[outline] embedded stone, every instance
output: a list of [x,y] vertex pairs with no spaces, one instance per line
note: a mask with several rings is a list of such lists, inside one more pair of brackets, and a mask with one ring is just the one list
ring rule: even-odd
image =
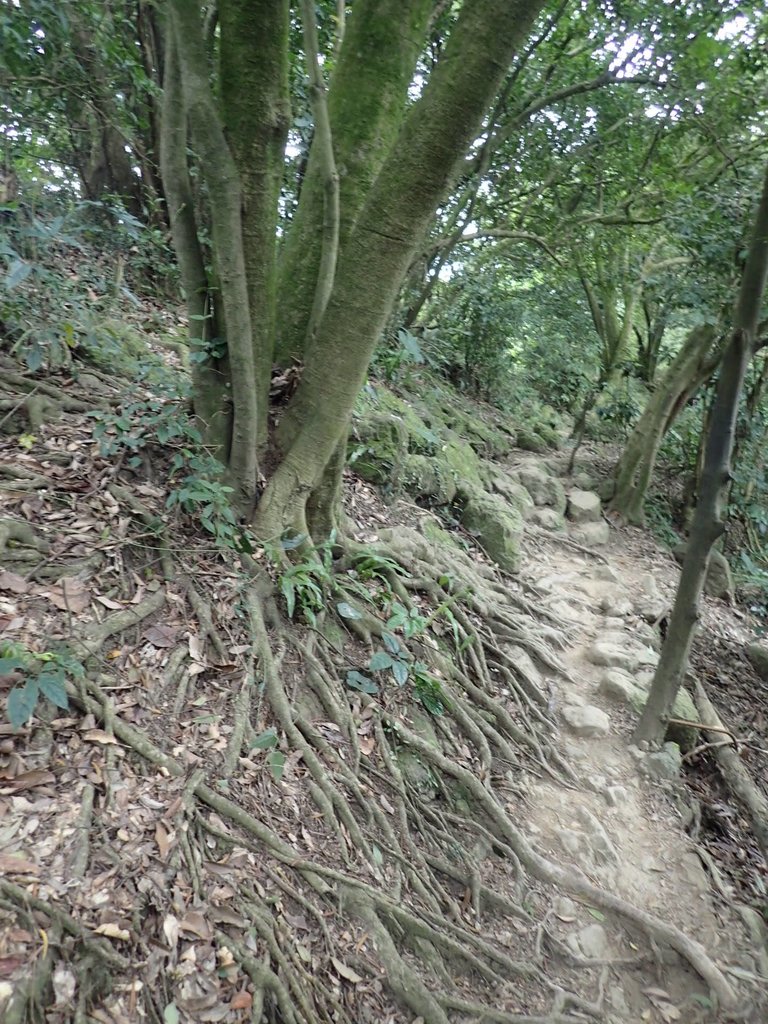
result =
[[526,465],[516,469],[515,474],[531,496],[536,506],[548,506],[557,510],[560,514],[564,514],[566,509],[566,499],[565,490],[560,480],[553,476],[544,469],[533,465]]
[[747,657],[758,675],[762,680],[768,682],[768,644],[761,642],[756,642],[749,645],[746,649]]
[[636,687],[633,681],[625,674],[617,669],[610,669],[602,675],[598,687],[598,692],[602,695],[629,703],[632,699]]
[[591,522],[584,522],[573,526],[569,532],[569,536],[575,541],[585,547],[598,547],[607,545],[610,540],[610,529],[608,524],[605,520],[601,519],[599,521]]
[[564,529],[564,522],[563,518],[556,509],[548,507],[542,507],[536,508],[526,517],[534,524],[546,530],[557,531]]
[[585,956],[591,959],[603,959],[606,955],[608,944],[607,935],[603,926],[597,923],[593,923],[586,926],[579,931],[577,936],[579,945],[582,952]]
[[563,709],[563,716],[570,729],[577,735],[584,738],[595,738],[607,735],[610,728],[610,721],[608,715],[600,709],[590,705],[576,706],[572,705]]
[[501,568],[509,572],[515,572],[519,569],[521,557],[521,542],[523,531],[523,522],[520,513],[499,496],[480,491],[473,491],[470,495],[462,516],[462,523],[476,538],[478,542],[492,560]]
[[644,774],[661,781],[674,781],[679,778],[682,766],[682,754],[678,744],[671,742],[665,742],[662,750],[647,754],[641,762],[641,769]]
[[575,523],[598,522],[601,518],[602,509],[600,497],[592,491],[580,490],[573,490],[568,493],[567,500],[567,514],[569,519]]

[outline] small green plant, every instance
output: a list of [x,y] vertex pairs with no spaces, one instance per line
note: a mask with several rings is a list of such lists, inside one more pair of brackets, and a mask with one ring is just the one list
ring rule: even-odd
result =
[[247,534],[238,522],[232,508],[230,496],[234,490],[216,478],[221,472],[220,466],[211,459],[203,459],[186,450],[174,457],[174,466],[179,468],[184,465],[208,470],[211,475],[202,475],[199,471],[187,473],[181,480],[179,486],[170,491],[166,500],[166,507],[170,509],[178,508],[196,519],[214,538],[219,547],[232,549],[239,552],[252,553],[253,548]]
[[317,614],[325,608],[327,592],[332,582],[327,567],[320,561],[309,561],[292,565],[281,574],[279,586],[286,603],[286,609],[289,617],[293,618],[297,609],[314,626],[317,621]]
[[6,711],[7,717],[14,729],[20,728],[35,712],[39,699],[43,697],[59,708],[68,709],[68,699],[66,689],[67,679],[83,679],[84,669],[82,663],[65,652],[55,653],[51,652],[35,653],[18,644],[0,644],[0,676],[19,675],[24,680],[14,686],[7,698]]

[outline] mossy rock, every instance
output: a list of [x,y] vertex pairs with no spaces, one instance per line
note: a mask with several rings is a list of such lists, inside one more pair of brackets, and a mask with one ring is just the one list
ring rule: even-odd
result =
[[546,453],[548,449],[548,445],[538,433],[526,426],[523,426],[518,429],[517,438],[517,447],[523,450],[538,454],[542,454]]
[[407,451],[408,435],[404,422],[400,417],[389,413],[372,411],[361,417],[355,422],[353,434],[350,438],[348,449],[348,459],[354,470],[360,477],[372,483],[381,484],[396,481]]
[[528,465],[520,467],[514,471],[514,477],[518,479],[531,496],[536,506],[553,508],[563,517],[566,510],[567,501],[565,489],[561,481],[550,473],[544,465]]
[[409,453],[403,461],[400,479],[401,485],[406,492],[416,499],[426,500],[430,504],[439,506],[451,503],[456,495],[457,488],[454,476],[448,464],[441,458],[413,453]]
[[425,519],[420,526],[421,531],[425,539],[435,545],[450,548],[459,548],[455,535],[441,527],[432,519]]
[[[710,596],[723,599],[732,602],[734,598],[734,584],[731,570],[727,558],[719,551],[714,548],[711,552],[705,579],[704,590]],[[686,542],[682,542],[673,549],[673,554],[678,563],[682,564],[687,546]]]
[[511,506],[500,496],[480,490],[473,492],[468,496],[462,518],[462,523],[492,560],[501,568],[509,572],[515,572],[519,569],[521,558],[521,543],[523,531],[523,520],[519,511]]
[[455,479],[459,493],[465,493],[473,489],[482,490],[481,467],[480,459],[470,444],[453,433],[443,445],[437,456],[444,462]]
[[748,645],[746,649],[746,653],[749,660],[758,675],[763,681],[768,682],[768,645],[764,642],[756,642]]
[[499,494],[526,519],[536,507],[533,499],[528,491],[521,482],[493,463],[487,462],[482,465],[483,474],[489,489]]
[[[670,717],[691,721],[699,721],[699,715],[692,697],[687,690],[681,688],[678,692]],[[684,752],[692,749],[698,741],[698,730],[690,727],[671,724],[667,726],[666,739],[678,744]],[[642,714],[648,699],[648,690],[636,685],[631,688],[629,695],[630,704],[638,716]]]
[[425,454],[434,453],[440,445],[440,424],[437,430],[432,429],[428,426],[420,412],[429,412],[427,408],[422,408],[421,403],[411,403],[399,397],[389,390],[384,388],[378,388],[371,408],[391,414],[402,422],[407,436],[407,446],[409,451]]

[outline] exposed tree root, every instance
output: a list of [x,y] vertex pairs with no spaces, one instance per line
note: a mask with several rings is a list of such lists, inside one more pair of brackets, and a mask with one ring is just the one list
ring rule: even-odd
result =
[[[563,641],[552,623],[534,623],[526,597],[510,605],[502,581],[460,558],[453,581],[442,577],[434,553],[415,531],[400,530],[396,547],[386,553],[404,567],[391,588],[404,601],[418,600],[429,626],[409,645],[439,681],[448,710],[428,728],[418,730],[401,699],[351,694],[343,686],[344,656],[317,631],[283,636],[280,617],[262,581],[244,592],[253,645],[253,663],[244,664],[242,685],[233,703],[233,727],[220,767],[221,778],[235,777],[243,749],[253,733],[255,679],[260,679],[283,749],[299,757],[327,837],[323,856],[304,858],[269,826],[195,772],[184,787],[186,815],[218,843],[259,851],[275,884],[316,922],[330,954],[333,949],[329,912],[344,912],[373,944],[393,994],[409,1013],[429,1024],[449,1024],[451,1011],[501,1024],[574,1020],[572,1014],[601,1017],[603,988],[594,1004],[562,990],[540,969],[540,928],[521,905],[529,877],[633,924],[651,941],[672,947],[701,975],[726,1011],[736,1008],[736,991],[701,946],[672,926],[590,883],[575,869],[556,864],[535,851],[515,825],[505,790],[514,795],[521,770],[547,772],[566,786],[579,781],[555,747],[556,731],[543,678],[513,651],[521,648],[548,673],[562,670],[552,645]],[[272,1005],[279,1020],[301,1024],[349,1020],[332,991],[308,970],[290,936],[255,891],[242,887],[237,902],[260,941],[261,957],[226,930],[216,935],[252,980],[254,1021]],[[173,778],[186,778],[187,767],[115,714],[96,682],[87,679],[82,690],[70,689],[73,700],[105,721],[117,739]],[[551,1010],[544,1016],[519,1015],[470,1001],[451,989],[464,974],[484,986],[491,1000],[514,977],[552,995]],[[161,609],[166,595],[159,589],[134,607],[114,614],[82,634],[89,653],[96,656],[102,642]],[[480,926],[482,918],[514,919],[538,946],[522,962],[500,943],[487,941]],[[482,878],[483,862],[495,854],[508,869],[510,894],[490,890]],[[212,608],[202,595],[187,589],[202,630],[218,651]],[[192,832],[179,827],[195,893],[204,896]],[[310,694],[343,741],[332,743],[304,708]],[[306,694],[287,692],[287,651],[300,660]],[[357,636],[370,646],[379,644],[383,620],[370,613]],[[192,805],[198,801],[239,832],[231,834]],[[372,742],[363,748],[359,731],[363,719],[369,720]],[[182,654],[173,663],[172,679],[185,674]],[[433,612],[450,607],[450,630]],[[574,964],[553,944],[549,954]]]
[[713,742],[712,749],[726,783],[737,798],[748,812],[755,836],[765,857],[768,858],[768,802],[760,790],[752,781],[734,746],[714,742],[722,732],[731,732],[724,727],[701,682],[696,679],[696,703],[702,723],[710,729],[708,736]]

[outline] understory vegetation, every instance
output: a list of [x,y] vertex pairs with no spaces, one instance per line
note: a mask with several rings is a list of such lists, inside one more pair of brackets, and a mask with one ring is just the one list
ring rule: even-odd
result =
[[[613,983],[633,977],[657,1021],[746,1019],[765,1008],[766,975],[727,963],[678,920],[615,892],[587,862],[552,851],[525,828],[536,785],[546,781],[568,794],[603,791],[562,740],[563,695],[579,681],[566,652],[584,641],[581,622],[546,594],[556,574],[525,572],[548,544],[603,567],[605,586],[619,582],[603,553],[615,530],[639,545],[650,535],[684,565],[676,594],[635,607],[606,599],[600,613],[630,622],[653,682],[626,685],[637,757],[716,755],[764,757],[758,728],[740,745],[691,683],[703,597],[739,603],[757,638],[768,628],[768,368],[763,300],[768,264],[765,13],[761,4],[358,0],[349,3],[101,3],[0,3],[0,129],[0,703],[0,905],[12,928],[0,938],[0,1014],[5,1022],[222,1021],[304,1024],[627,1021]],[[768,799],[761,760],[721,769],[751,827],[750,864],[768,855]],[[566,943],[557,930],[577,906],[627,939],[615,956]],[[743,921],[764,928],[765,891],[756,868],[742,885]],[[672,951],[670,993],[649,980]]]

